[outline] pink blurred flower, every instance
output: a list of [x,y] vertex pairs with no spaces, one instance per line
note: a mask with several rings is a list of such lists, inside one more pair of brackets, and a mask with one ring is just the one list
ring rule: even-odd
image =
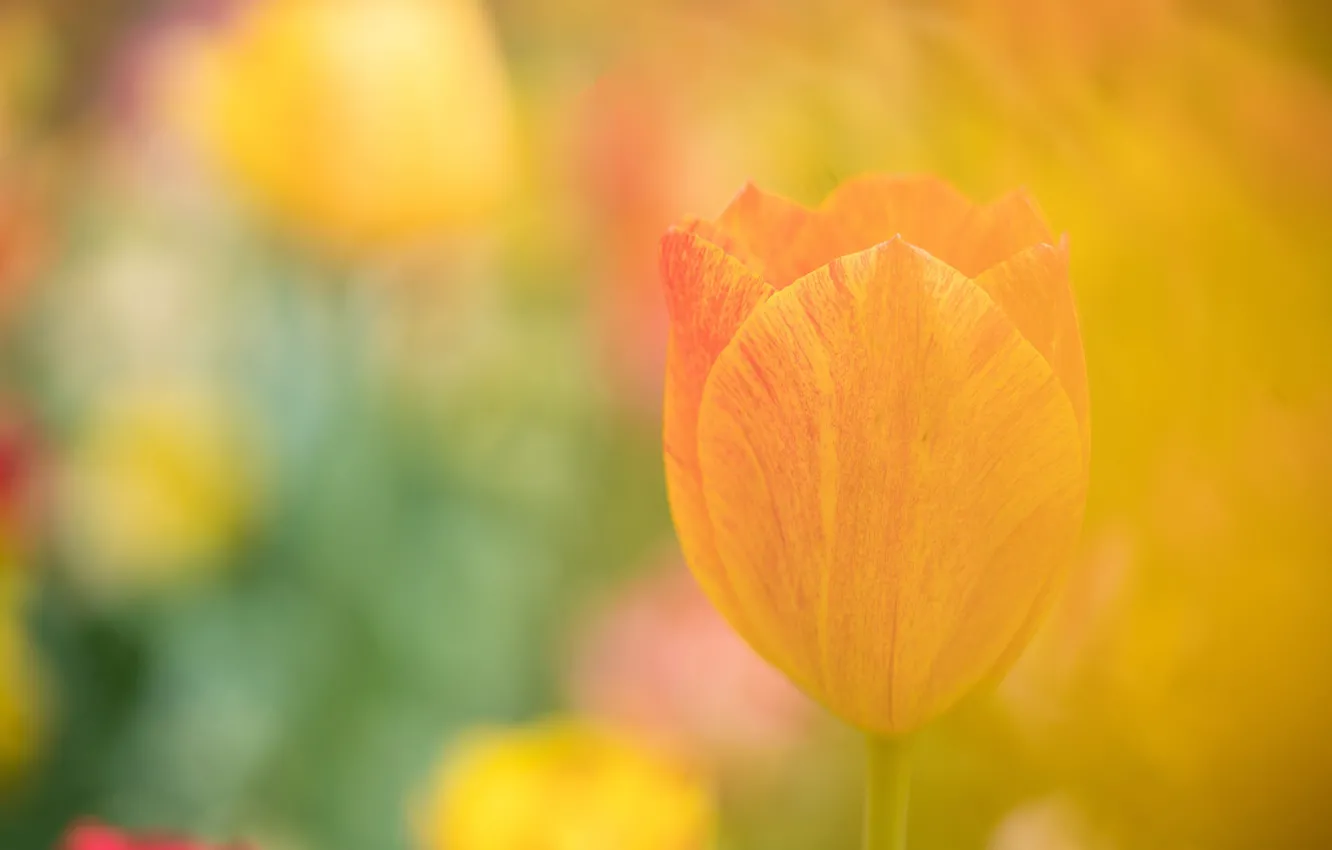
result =
[[69,829],[60,850],[254,850],[242,844],[220,845],[208,845],[188,839],[160,836],[134,837],[109,827],[93,822],[83,822]]
[[736,636],[708,602],[677,557],[669,565],[622,589],[587,631],[576,655],[572,679],[572,696],[579,710],[626,727],[692,757],[715,762],[734,762],[765,754],[779,754],[800,740],[811,718],[812,704]]

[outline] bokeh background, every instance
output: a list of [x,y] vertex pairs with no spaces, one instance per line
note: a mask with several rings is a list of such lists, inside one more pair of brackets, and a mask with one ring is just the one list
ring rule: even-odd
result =
[[787,850],[857,846],[861,745],[746,652],[700,599],[676,552],[662,482],[659,421],[665,319],[655,271],[658,235],[683,214],[715,215],[747,179],[809,203],[861,171],[937,172],[982,201],[1023,184],[1070,240],[1093,399],[1092,491],[1080,558],[1050,623],[1010,677],[927,731],[918,743],[911,840],[917,850],[1205,850],[1332,847],[1332,30],[1332,7],[1319,0],[622,1],[618,0],[10,0],[0,6],[0,848],[42,850],[79,817],[289,850]]

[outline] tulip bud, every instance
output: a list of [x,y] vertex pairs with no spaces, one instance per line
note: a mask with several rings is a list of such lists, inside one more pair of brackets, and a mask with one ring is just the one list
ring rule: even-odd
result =
[[934,179],[872,177],[849,182],[815,211],[747,187],[716,222],[695,221],[667,233],[662,244],[662,270],[671,320],[666,377],[664,441],[670,505],[686,559],[714,603],[756,650],[837,715],[870,733],[890,736],[915,729],[1006,668],[1028,640],[1072,551],[1081,525],[1087,486],[1089,434],[1085,368],[1063,241],[1056,242],[1027,197],[1019,192],[982,208]]

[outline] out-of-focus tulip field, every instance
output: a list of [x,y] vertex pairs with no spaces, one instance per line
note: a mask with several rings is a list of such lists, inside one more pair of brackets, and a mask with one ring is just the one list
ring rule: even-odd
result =
[[912,850],[1308,850],[1332,846],[1332,11],[1324,0],[681,0],[11,0],[0,5],[0,849],[139,850],[124,835],[175,838],[143,848],[245,847],[249,850],[803,850],[859,846],[862,743],[749,649],[710,605],[684,564],[667,505],[661,449],[667,318],[658,267],[662,233],[688,216],[714,217],[748,181],[811,206],[859,173],[935,174],[982,203],[1023,186],[1068,245],[1090,393],[1091,483],[1081,543],[1050,616],[1014,668],[917,736],[909,837]]

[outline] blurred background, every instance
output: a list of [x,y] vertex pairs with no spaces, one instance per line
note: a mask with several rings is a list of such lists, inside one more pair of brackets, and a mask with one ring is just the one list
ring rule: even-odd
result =
[[861,171],[938,172],[980,201],[1026,185],[1070,241],[1094,406],[1092,488],[1080,559],[1050,623],[1007,680],[927,731],[919,743],[910,841],[917,850],[1204,850],[1332,847],[1332,63],[1332,7],[1321,0],[620,1],[616,0],[8,0],[0,6],[0,848],[43,850],[76,818],[251,842],[263,850],[771,850],[857,847],[861,744],[747,653],[699,597],[676,551],[662,483],[659,411],[665,323],[655,268],[658,236],[683,214],[715,215],[747,179],[810,204]]

